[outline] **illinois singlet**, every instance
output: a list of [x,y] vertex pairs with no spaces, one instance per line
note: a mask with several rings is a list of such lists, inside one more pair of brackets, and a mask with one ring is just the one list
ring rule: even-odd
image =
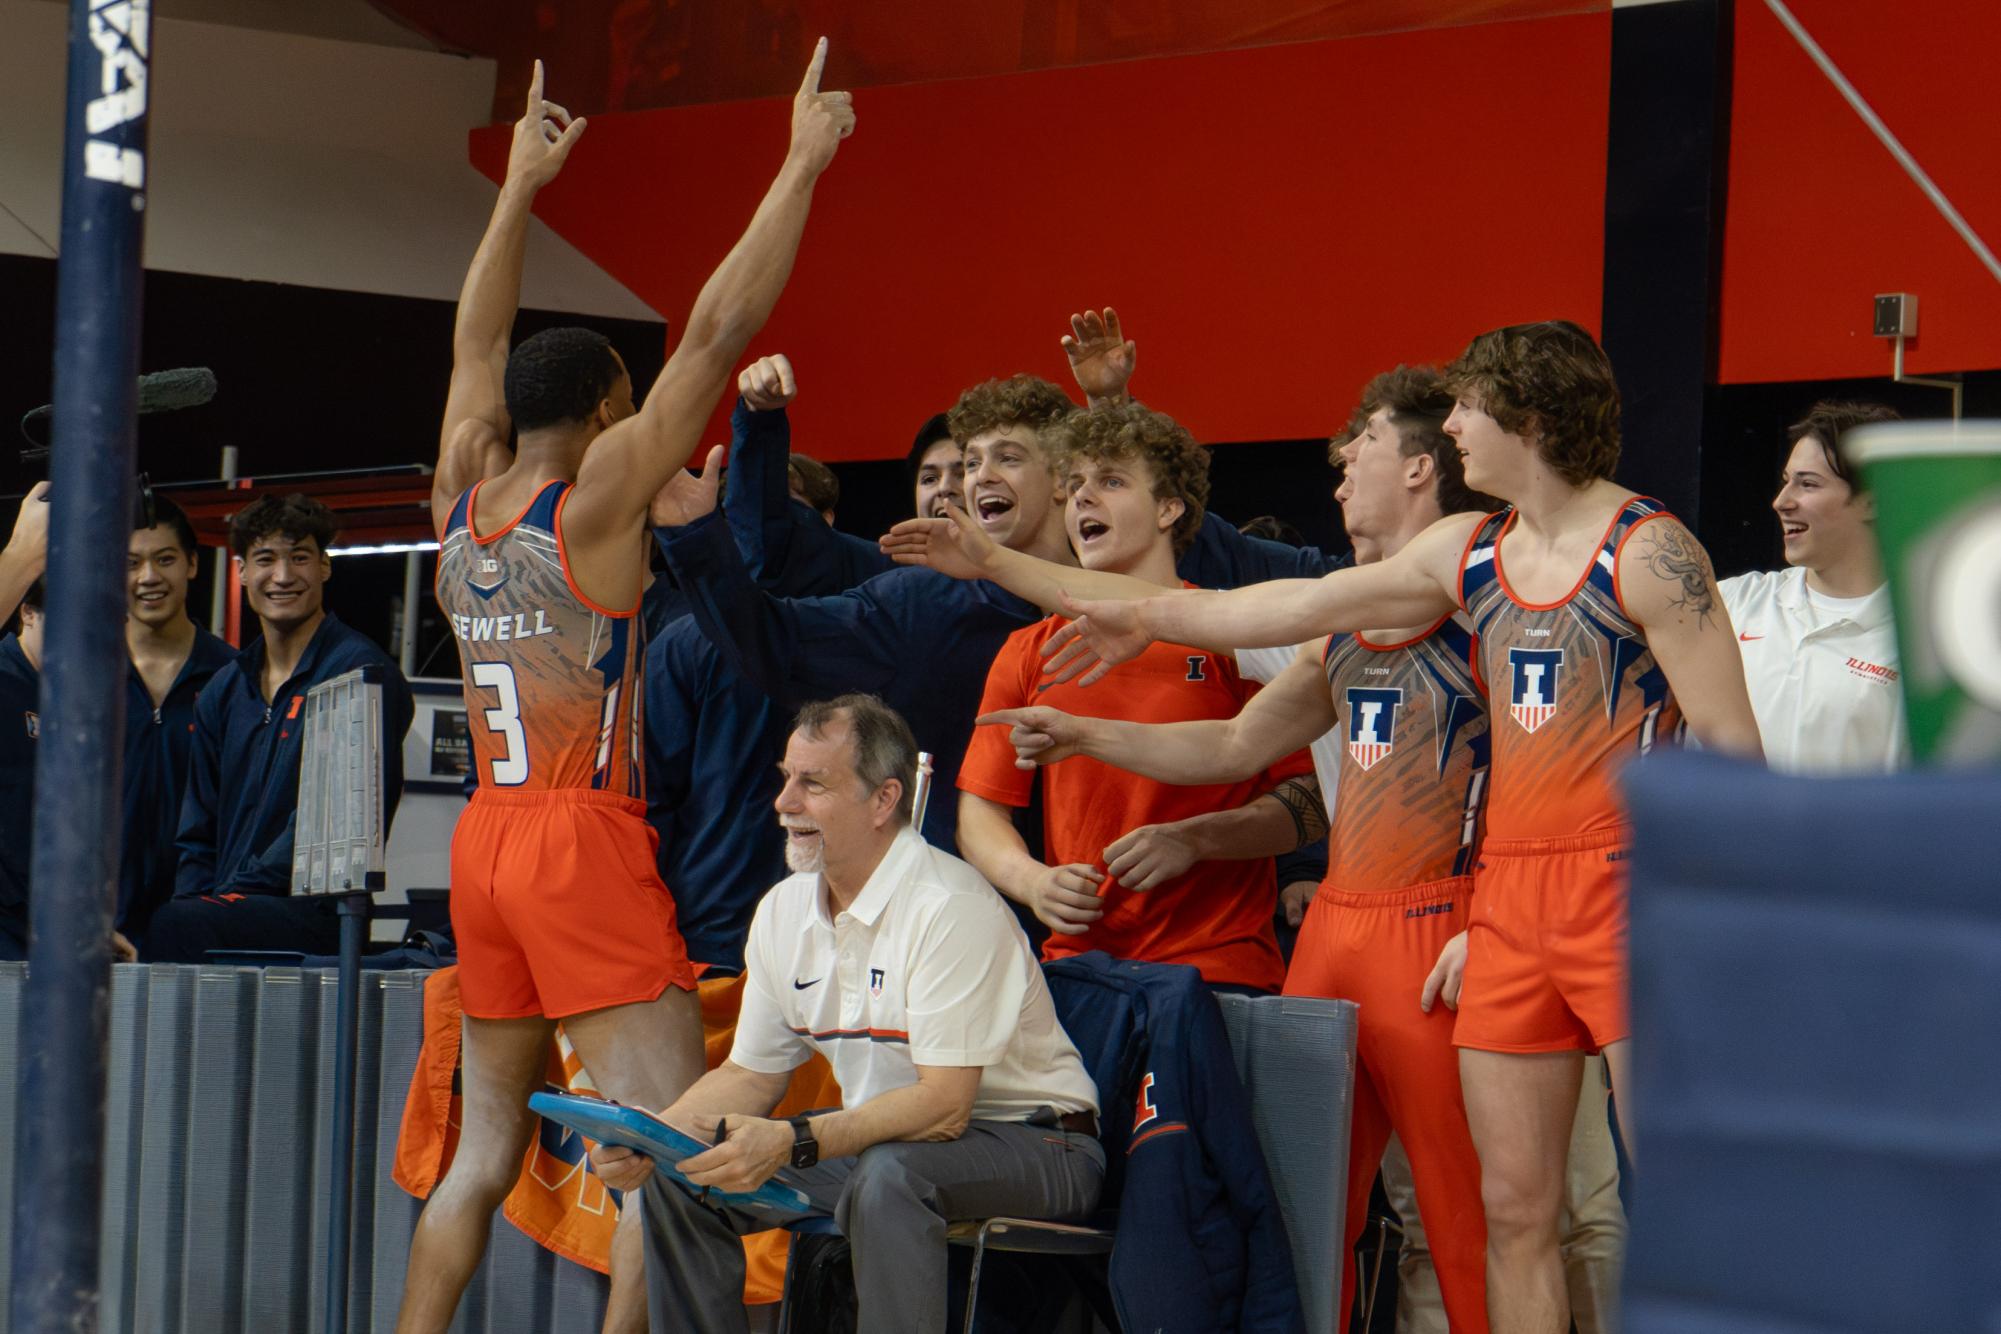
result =
[[1634,496],[1615,514],[1569,594],[1554,602],[1535,605],[1518,597],[1508,583],[1500,544],[1514,521],[1512,510],[1489,515],[1476,528],[1461,558],[1460,599],[1481,641],[1477,662],[1489,693],[1493,743],[1493,790],[1478,864],[1467,968],[1455,1041],[1461,1046],[1505,1052],[1594,1051],[1627,1036],[1625,861],[1629,839],[1616,784],[1625,763],[1680,732],[1680,711],[1641,628],[1624,611],[1617,571],[1623,544],[1644,524],[1667,516],[1659,501]]
[[642,636],[636,612],[601,608],[576,587],[561,536],[562,510],[572,484],[551,480],[514,519],[482,536],[472,523],[478,485],[454,502],[440,544],[436,596],[458,643],[478,790],[458,823],[452,846],[451,912],[460,950],[464,1012],[479,1018],[558,1017],[655,998],[669,985],[694,986],[671,899],[655,868],[656,836],[644,820],[640,731]]

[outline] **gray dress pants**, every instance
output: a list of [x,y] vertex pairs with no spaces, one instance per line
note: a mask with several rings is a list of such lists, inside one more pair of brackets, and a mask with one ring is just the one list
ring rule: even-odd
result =
[[[815,1213],[832,1217],[850,1244],[863,1328],[874,1334],[934,1334],[946,1326],[947,1266],[945,1233],[948,1222],[1002,1216],[1079,1221],[1095,1209],[1103,1182],[1104,1154],[1096,1138],[1047,1125],[975,1120],[957,1140],[933,1143],[888,1143],[787,1176],[809,1195]],[[738,1237],[791,1220],[707,1203],[663,1172],[656,1172],[643,1192],[649,1320],[651,1334],[748,1334],[743,1304],[744,1258]]]

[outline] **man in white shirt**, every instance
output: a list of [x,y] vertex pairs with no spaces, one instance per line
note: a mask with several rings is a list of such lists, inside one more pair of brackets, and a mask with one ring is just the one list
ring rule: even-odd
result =
[[1838,451],[1840,434],[1862,424],[1897,419],[1893,409],[1877,404],[1822,401],[1788,431],[1790,451],[1773,506],[1781,521],[1787,570],[1743,574],[1718,583],[1739,640],[1749,693],[1768,763],[1774,770],[1826,774],[1889,771],[1905,766],[1909,752],[1890,599],[1873,528],[1874,504]]
[[[909,824],[917,747],[904,720],[872,695],[849,695],[802,709],[787,746],[777,807],[793,875],[767,893],[752,922],[746,956],[746,985],[732,1053],[659,1117],[717,1146],[680,1164],[692,1184],[735,1193],[754,1190],[783,1168],[821,1214],[832,1215],[851,1245],[863,1329],[928,1334],[946,1327],[946,1223],[998,1215],[1078,1220],[1096,1207],[1105,1163],[1095,1133],[1096,1089],[1059,1021],[1032,950],[1010,910],[970,865],[930,847]],[[739,1234],[773,1226],[774,1218],[713,1204],[654,1172],[650,1158],[607,1146],[592,1153],[601,1178],[616,1190],[644,1187],[649,1314],[655,1334],[745,1334]],[[828,1057],[845,1096],[842,1110],[786,1121],[769,1120],[793,1070],[817,1049]]]

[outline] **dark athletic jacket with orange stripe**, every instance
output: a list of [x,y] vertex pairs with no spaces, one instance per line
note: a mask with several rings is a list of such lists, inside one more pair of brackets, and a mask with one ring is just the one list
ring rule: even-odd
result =
[[289,894],[305,696],[314,685],[372,663],[383,669],[384,829],[390,828],[402,787],[402,744],[415,712],[411,690],[397,666],[374,642],[328,613],[293,673],[266,704],[258,685],[265,661],[265,646],[260,638],[214,676],[196,701],[194,735],[178,839],[180,861],[175,882],[177,897],[221,893]]
[[1059,1018],[1099,1089],[1101,1138],[1108,1164],[1100,1208],[1119,1210],[1119,1237],[1108,1271],[1113,1299],[1124,1329],[1192,1334],[1304,1334],[1305,1321],[1287,1235],[1220,1011],[1194,967],[1115,960],[1100,950],[1048,962],[1043,968]]

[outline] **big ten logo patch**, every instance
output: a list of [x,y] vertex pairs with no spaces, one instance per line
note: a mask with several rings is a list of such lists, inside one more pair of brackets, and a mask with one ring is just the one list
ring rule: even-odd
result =
[[1345,692],[1349,713],[1347,733],[1349,754],[1365,772],[1392,752],[1397,711],[1403,699],[1402,688],[1351,687]]
[[1136,1096],[1134,1130],[1136,1131],[1158,1118],[1159,1113],[1152,1096],[1155,1083],[1155,1075],[1149,1071],[1143,1076]]
[[1564,657],[1563,649],[1534,649],[1510,648],[1508,656],[1511,679],[1510,714],[1526,732],[1533,733],[1553,716],[1557,708],[1560,670]]

